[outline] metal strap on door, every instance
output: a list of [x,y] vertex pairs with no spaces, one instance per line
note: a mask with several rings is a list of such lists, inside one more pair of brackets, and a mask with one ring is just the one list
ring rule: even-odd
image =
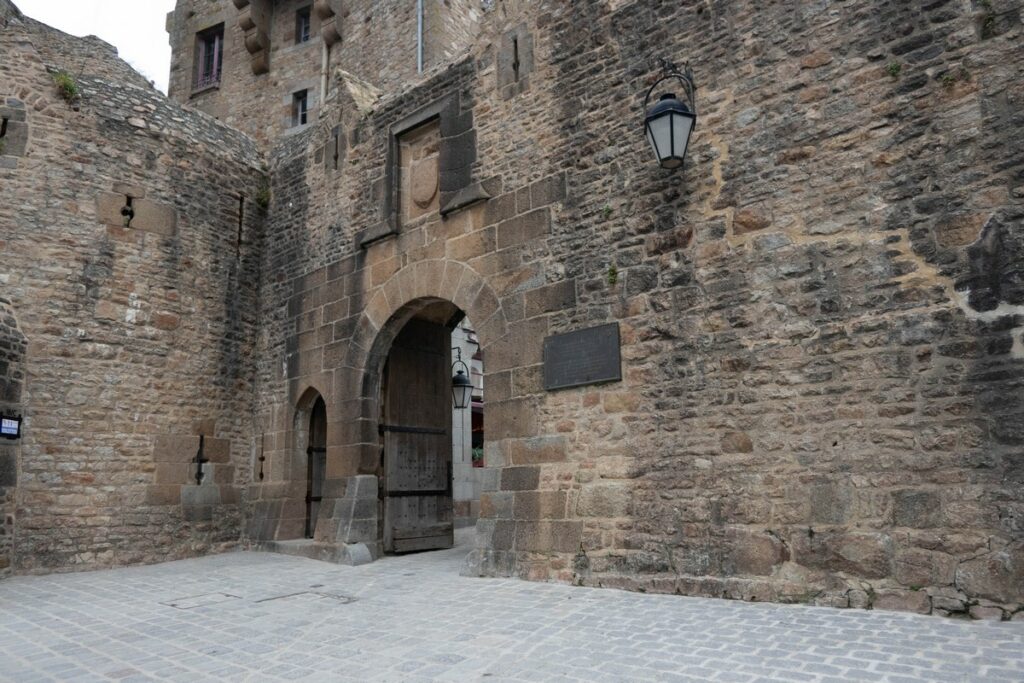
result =
[[[445,489],[417,490],[386,490],[385,495],[389,497],[445,496],[451,496],[453,492],[453,470],[452,463],[449,459],[447,463],[447,475],[446,480],[448,484]],[[441,428],[415,427],[380,424],[378,430],[381,435],[388,433],[417,434],[444,436],[448,434],[448,430]]]

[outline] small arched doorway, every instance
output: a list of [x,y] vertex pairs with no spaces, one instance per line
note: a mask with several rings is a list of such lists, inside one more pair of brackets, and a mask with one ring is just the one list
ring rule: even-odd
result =
[[[466,319],[462,311],[448,301],[422,302],[396,335],[387,356],[382,373],[379,429],[381,444],[381,536],[384,552],[400,553],[451,548],[455,543],[455,527],[466,525],[469,509],[478,514],[479,488],[472,466],[471,436],[457,433],[460,428],[471,429],[468,409],[455,411],[451,392],[453,352],[460,342],[453,340],[453,331]],[[482,411],[482,397],[478,395],[478,409]]]
[[318,516],[323,495],[324,481],[326,469],[326,446],[327,424],[326,405],[322,397],[318,396],[310,413],[308,445],[306,451],[307,460],[306,477],[305,516],[304,536],[308,539],[314,538]]

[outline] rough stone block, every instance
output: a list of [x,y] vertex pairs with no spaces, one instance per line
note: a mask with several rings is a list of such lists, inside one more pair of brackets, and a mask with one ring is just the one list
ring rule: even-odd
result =
[[496,242],[496,230],[493,226],[482,230],[448,240],[446,247],[446,253],[448,258],[460,261],[466,261],[494,250]]
[[726,530],[723,541],[722,560],[722,571],[730,575],[753,576],[770,576],[778,565],[789,559],[787,550],[779,537],[764,530],[733,527]]
[[183,506],[211,506],[221,504],[220,487],[210,484],[202,485],[186,485],[181,487],[181,502]]
[[1001,603],[1012,603],[1020,600],[1024,586],[1024,543],[1016,546],[1002,549],[979,558],[964,562],[956,569],[956,585],[967,594]]
[[612,518],[623,517],[629,514],[631,492],[628,485],[620,483],[596,483],[583,486],[580,492],[575,512],[582,517]]
[[877,590],[873,604],[874,609],[910,612],[921,614],[929,614],[931,610],[931,601],[927,593],[923,591]]
[[525,292],[526,317],[532,317],[546,313],[558,311],[574,307],[576,303],[576,279],[569,279]]
[[157,435],[154,440],[153,459],[158,462],[187,463],[195,458],[199,447],[199,437],[191,435]]
[[513,506],[515,493],[510,492],[486,492],[481,494],[480,499],[480,514],[482,518],[499,519],[511,519],[513,516]]
[[506,336],[494,342],[487,347],[488,357],[488,372],[500,371],[518,367],[538,365],[543,362],[543,342],[548,333],[549,325],[547,318],[542,317],[521,322],[512,326]]
[[885,578],[893,574],[894,546],[892,539],[887,534],[866,532],[816,532],[812,534],[797,531],[792,534],[790,543],[795,561],[808,567],[831,571],[839,571],[865,578]]
[[721,447],[723,453],[749,453],[753,451],[753,444],[749,435],[743,432],[729,432],[721,437]]
[[488,432],[488,438],[501,439],[535,436],[537,431],[536,422],[536,407],[530,399],[514,399],[509,401],[489,403],[487,408],[489,425],[494,425]]
[[520,491],[513,494],[515,499],[513,513],[516,520],[559,520],[566,518],[566,508],[567,494],[563,491]]
[[529,522],[517,521],[515,525],[515,551],[572,553],[579,551],[582,538],[582,522],[574,521],[551,521]]
[[953,583],[958,562],[956,558],[944,553],[915,548],[907,548],[897,552],[896,557],[895,578],[902,584],[909,587],[936,586],[947,586]]
[[184,463],[157,462],[154,481],[159,485],[182,485],[188,482],[191,474],[189,465]]
[[550,209],[542,208],[524,214],[498,224],[497,229],[497,243],[498,249],[503,249],[541,238],[550,233],[551,223]]
[[537,488],[539,484],[539,478],[540,472],[539,467],[509,467],[501,470],[501,476],[500,478],[502,491],[524,491],[533,490]]
[[843,524],[849,520],[853,502],[852,484],[840,482],[822,481],[811,485],[805,490],[802,486],[798,495],[809,493],[810,513],[810,521],[814,523],[827,524]]
[[96,202],[96,211],[97,219],[100,223],[112,226],[123,227],[126,221],[125,217],[121,214],[122,209],[126,206],[126,199],[125,195],[108,192],[104,192],[97,195]]
[[174,235],[177,227],[177,213],[173,207],[146,199],[133,200],[133,207],[135,214],[129,227],[166,236]]
[[516,212],[516,199],[514,191],[493,198],[487,202],[484,212],[483,221],[484,225],[493,225],[511,218],[515,216]]
[[19,121],[8,120],[6,134],[0,141],[2,148],[0,152],[3,156],[24,156],[27,148],[29,137],[29,127],[27,123]]
[[146,503],[150,505],[160,506],[173,505],[177,505],[181,503],[181,491],[182,487],[179,483],[178,485],[152,485],[146,487]]
[[942,522],[941,500],[935,491],[909,490],[904,490],[893,493],[893,502],[894,522],[897,527],[926,528],[940,526]]
[[972,619],[978,620],[995,621],[1002,621],[1004,618],[1004,610],[998,607],[989,607],[978,605],[970,607],[969,613]]
[[210,462],[217,463],[226,463],[230,461],[231,441],[226,439],[210,438],[208,437],[204,439],[204,455]]
[[517,439],[510,441],[511,461],[513,465],[531,465],[545,463],[564,462],[566,458],[568,441],[565,436],[543,436],[524,439]]
[[563,172],[545,178],[530,185],[529,189],[532,207],[539,208],[564,200],[566,196],[566,174]]

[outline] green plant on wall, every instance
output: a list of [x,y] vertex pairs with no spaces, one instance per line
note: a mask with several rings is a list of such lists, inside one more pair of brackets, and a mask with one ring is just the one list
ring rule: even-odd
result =
[[264,211],[268,209],[271,199],[271,193],[268,185],[262,185],[257,191],[254,198],[257,205]]
[[902,69],[902,65],[898,62],[891,62],[886,68],[888,75],[894,79],[898,79],[901,73]]
[[607,278],[609,286],[614,287],[618,283],[619,279],[619,274],[618,270],[616,266],[613,265],[608,268]]
[[74,78],[63,70],[54,72],[52,77],[54,82],[61,97],[66,101],[70,103],[79,99],[81,93],[78,85]]
[[980,18],[981,32],[981,38],[986,39],[994,36],[996,27],[996,14],[991,0],[981,0],[980,4],[983,11]]

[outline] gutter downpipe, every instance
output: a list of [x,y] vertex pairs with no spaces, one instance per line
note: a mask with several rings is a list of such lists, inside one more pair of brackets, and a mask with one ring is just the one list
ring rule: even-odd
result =
[[417,0],[417,61],[418,73],[422,73],[424,69],[424,0]]
[[327,100],[329,81],[329,75],[330,53],[331,49],[326,40],[322,40],[323,45],[322,50],[321,96],[321,100],[323,101]]

